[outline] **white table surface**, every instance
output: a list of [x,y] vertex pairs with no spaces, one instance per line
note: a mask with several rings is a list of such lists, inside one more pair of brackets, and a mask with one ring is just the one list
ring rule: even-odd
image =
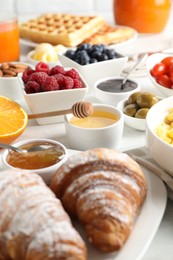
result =
[[[173,201],[168,199],[166,210],[159,228],[154,238],[149,247],[142,260],[173,260],[173,248],[172,244],[173,238]],[[128,46],[121,47],[119,51],[129,54],[137,52],[150,51],[155,51],[171,47],[173,47],[173,37],[170,33],[172,30],[171,26],[172,22],[170,20],[170,28],[166,28],[166,29],[163,33],[156,35],[140,35],[138,39],[133,43]],[[45,137],[54,139],[59,141],[63,143],[68,147],[68,143],[65,134],[65,128],[63,123],[61,124],[42,126],[35,126],[34,130],[31,122],[25,131],[22,136],[18,138],[18,141],[22,139],[26,139],[36,137]],[[145,146],[145,132],[135,130],[125,126],[123,137],[120,144],[119,149],[122,151],[135,148]],[[135,79],[139,81],[141,85],[142,90],[150,91],[160,96],[162,94],[158,92],[147,77],[136,77]],[[22,61],[25,58],[25,54],[30,50],[25,46],[21,46]]]

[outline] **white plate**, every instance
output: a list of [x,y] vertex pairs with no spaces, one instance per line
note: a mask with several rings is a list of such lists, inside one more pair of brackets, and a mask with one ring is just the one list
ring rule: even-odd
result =
[[[139,260],[143,257],[156,233],[162,219],[165,210],[167,199],[167,192],[164,184],[161,179],[148,170],[141,166],[142,169],[145,175],[147,180],[148,190],[146,199],[139,215],[137,219],[132,232],[126,243],[122,249],[119,253],[104,254],[99,252],[93,247],[88,243],[83,231],[80,225],[75,225],[78,230],[85,241],[87,245],[88,251],[88,260],[126,260],[124,259],[132,260]],[[70,155],[71,155],[77,152],[72,150],[68,150]]]
[[[138,32],[137,31],[133,29],[134,31],[133,37],[132,37],[129,39],[122,42],[110,45],[108,46],[111,48],[115,48],[122,47],[129,44],[133,42],[137,39],[138,35]],[[39,44],[37,43],[36,43],[27,39],[20,38],[20,43],[25,46],[34,48]],[[69,47],[66,48],[68,49],[72,49],[72,47],[67,48]],[[124,27],[122,26],[116,26],[119,27]]]

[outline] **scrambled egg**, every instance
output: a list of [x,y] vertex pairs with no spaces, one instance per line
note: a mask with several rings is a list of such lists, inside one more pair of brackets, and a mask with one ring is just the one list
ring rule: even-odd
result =
[[173,108],[170,108],[167,115],[166,116],[164,120],[165,121],[161,123],[157,126],[155,130],[157,135],[163,140],[168,143],[171,144],[173,144]]

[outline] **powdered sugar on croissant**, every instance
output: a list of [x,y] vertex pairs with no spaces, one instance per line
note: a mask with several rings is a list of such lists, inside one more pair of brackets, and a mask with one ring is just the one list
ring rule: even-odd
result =
[[105,148],[98,148],[75,154],[70,157],[66,163],[60,167],[54,176],[51,183],[51,188],[57,196],[62,202],[64,207],[71,216],[76,216],[84,226],[89,240],[102,251],[109,252],[119,250],[123,245],[127,239],[133,227],[135,219],[144,200],[146,195],[147,186],[145,177],[139,165],[126,154],[121,153]]
[[73,228],[70,220],[63,208],[60,201],[56,198],[52,192],[44,183],[40,177],[35,174],[32,174],[18,171],[18,172],[5,171],[0,173],[0,255],[0,259],[29,260],[36,260],[75,259],[83,260],[86,259],[86,250],[85,245],[81,238],[75,229]]

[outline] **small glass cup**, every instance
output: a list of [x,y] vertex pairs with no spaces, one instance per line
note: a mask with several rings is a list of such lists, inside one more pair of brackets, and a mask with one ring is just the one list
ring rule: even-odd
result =
[[14,4],[14,0],[12,5],[11,3],[11,9],[8,9],[10,12],[7,9],[3,8],[4,7],[6,7],[5,4],[1,6],[3,7],[0,10],[0,63],[5,62],[18,61],[19,59],[20,53],[19,34],[19,30],[18,21]]

